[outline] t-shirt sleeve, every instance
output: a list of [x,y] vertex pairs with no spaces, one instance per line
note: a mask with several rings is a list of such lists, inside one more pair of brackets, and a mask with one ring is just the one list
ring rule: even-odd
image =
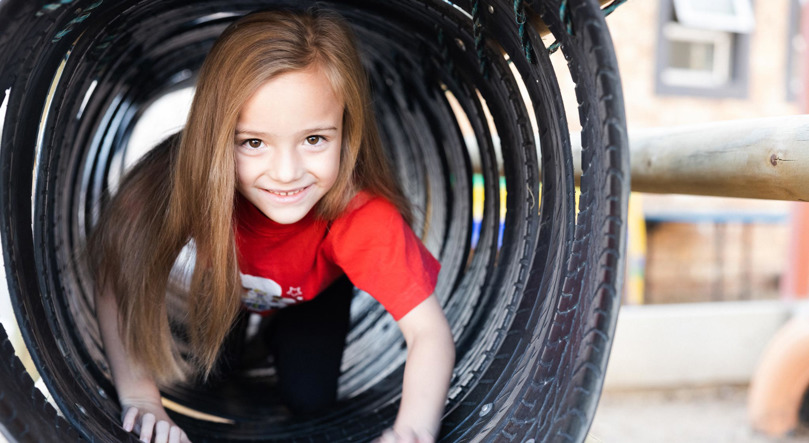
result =
[[356,287],[368,293],[383,305],[395,320],[399,320],[433,293],[441,264],[432,256],[392,204],[381,198],[374,198],[358,208],[334,221],[327,237],[326,252],[345,273]]

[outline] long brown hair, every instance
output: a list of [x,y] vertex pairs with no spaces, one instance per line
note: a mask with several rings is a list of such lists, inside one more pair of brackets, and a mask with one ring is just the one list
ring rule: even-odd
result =
[[[278,75],[315,66],[321,68],[345,106],[343,118],[343,142],[338,180],[316,206],[318,216],[329,221],[337,217],[360,189],[386,198],[397,207],[408,222],[411,218],[409,206],[395,181],[384,154],[373,113],[368,83],[350,28],[338,15],[320,10],[304,12],[268,11],[249,14],[230,25],[217,40],[202,66],[186,126],[178,140],[168,142],[161,151],[147,157],[129,173],[101,217],[87,244],[90,262],[98,287],[111,289],[118,301],[120,332],[129,355],[162,384],[177,380],[196,370],[207,376],[213,368],[221,345],[239,311],[241,286],[234,238],[233,219],[236,185],[233,136],[241,107],[262,84]],[[193,240],[196,252],[196,263],[189,290],[187,322],[190,347],[187,366],[173,342],[167,318],[165,296],[170,269],[184,245]]]

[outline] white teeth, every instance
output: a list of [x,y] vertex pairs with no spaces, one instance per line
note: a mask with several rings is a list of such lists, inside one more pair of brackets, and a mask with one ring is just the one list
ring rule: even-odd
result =
[[280,196],[290,196],[302,192],[302,188],[297,190],[291,191],[270,191],[270,192]]

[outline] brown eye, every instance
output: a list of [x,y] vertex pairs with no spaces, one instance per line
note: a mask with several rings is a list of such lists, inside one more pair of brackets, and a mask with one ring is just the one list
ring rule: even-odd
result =
[[322,139],[322,137],[320,136],[315,136],[317,135],[313,136],[310,136],[306,138],[306,142],[311,145],[315,145],[319,143]]
[[249,147],[255,149],[260,148],[262,144],[261,140],[255,139],[250,139],[245,141],[245,144]]

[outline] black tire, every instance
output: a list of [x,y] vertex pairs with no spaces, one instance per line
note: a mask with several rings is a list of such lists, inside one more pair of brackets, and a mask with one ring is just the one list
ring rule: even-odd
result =
[[[380,126],[401,181],[418,210],[416,228],[443,263],[437,291],[456,337],[458,359],[442,430],[441,441],[583,441],[595,413],[620,301],[629,181],[627,145],[620,80],[608,32],[597,0],[472,1],[410,0],[389,1],[337,0],[317,3],[342,12],[355,27],[374,89]],[[96,217],[101,193],[114,184],[132,128],[145,108],[164,92],[189,85],[212,41],[234,17],[267,6],[305,7],[312,2],[257,0],[167,0],[54,2],[27,0],[0,0],[0,103],[6,102],[0,145],[0,227],[9,290],[25,342],[68,427],[33,394],[30,380],[11,386],[15,413],[0,416],[11,441],[62,441],[137,441],[118,426],[119,411],[95,324],[90,286],[81,258],[81,246]],[[353,306],[354,319],[341,380],[341,404],[318,418],[291,418],[281,414],[273,399],[255,399],[252,380],[242,380],[225,394],[181,386],[164,391],[168,399],[236,421],[222,425],[174,413],[174,418],[195,441],[369,441],[394,421],[403,360],[402,340],[388,315],[365,297]],[[514,11],[540,15],[559,42],[576,86],[580,115],[566,116],[548,52],[529,21],[521,35]],[[568,124],[570,118],[581,120],[584,170],[577,212]],[[479,229],[472,220],[474,170],[483,177],[483,216]],[[505,222],[500,246],[499,185],[502,172],[507,192]],[[4,358],[0,368],[23,380],[18,364]],[[461,115],[469,122],[476,147],[461,135]],[[522,101],[521,83],[534,106]]]
[[0,358],[4,363],[0,368],[0,430],[0,434],[9,441],[34,442],[59,442],[79,440],[79,435],[68,422],[58,415],[56,410],[49,404],[40,390],[36,388],[32,379],[17,356],[4,328],[0,327]]

